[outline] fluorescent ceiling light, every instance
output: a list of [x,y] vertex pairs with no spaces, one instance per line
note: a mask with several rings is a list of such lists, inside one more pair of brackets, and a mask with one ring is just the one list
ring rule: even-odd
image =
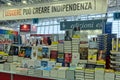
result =
[[27,1],[25,0],[22,1],[23,4],[27,4]]
[[12,5],[9,1],[7,4],[8,5]]

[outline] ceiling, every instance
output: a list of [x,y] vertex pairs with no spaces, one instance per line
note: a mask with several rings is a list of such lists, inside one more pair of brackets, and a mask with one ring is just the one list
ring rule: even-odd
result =
[[15,5],[21,5],[30,4],[34,4],[45,3],[59,1],[65,1],[63,0],[0,0],[0,6],[11,6],[7,3],[9,3],[14,6]]
[[[34,4],[39,3],[45,3],[57,1],[66,1],[64,0],[0,0],[0,5],[2,6],[7,5],[5,6],[9,5],[6,3],[11,3],[13,5],[23,4],[24,6],[24,2],[22,1],[26,1],[28,5],[29,4],[33,4],[34,2]],[[117,6],[115,5],[120,4],[120,0],[109,0],[109,5],[110,7],[113,6]]]

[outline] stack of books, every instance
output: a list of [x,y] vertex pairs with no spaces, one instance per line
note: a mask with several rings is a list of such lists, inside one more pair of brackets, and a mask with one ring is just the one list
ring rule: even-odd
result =
[[108,70],[106,71],[105,72],[105,80],[114,80],[115,79],[115,75],[113,70]]
[[81,70],[75,70],[75,80],[85,80],[85,74],[84,69],[79,69]]
[[53,44],[50,46],[50,50],[53,50],[58,51],[58,45],[57,44]]
[[5,71],[10,71],[10,67],[12,67],[10,65],[12,64],[10,63],[4,63],[4,67],[3,65]]
[[85,69],[85,80],[94,80],[95,78],[95,70],[93,69]]
[[72,53],[79,53],[80,43],[80,39],[78,38],[72,38]]
[[75,74],[74,70],[67,70],[66,73],[66,80],[74,80],[75,79],[74,74],[75,76],[74,72]]
[[43,76],[43,70],[39,69],[35,69],[34,71],[34,75],[35,77],[39,77]]
[[58,52],[62,52],[63,54],[64,50],[64,44],[60,43],[58,45]]
[[120,80],[120,72],[115,72],[115,80]]
[[64,53],[72,53],[72,45],[71,41],[64,41]]
[[116,71],[120,71],[120,58],[119,60],[120,56],[120,52],[112,51],[111,50],[110,60],[111,64],[110,62],[110,67]]
[[104,76],[105,72],[104,73],[104,68],[95,68],[95,80],[104,80]]

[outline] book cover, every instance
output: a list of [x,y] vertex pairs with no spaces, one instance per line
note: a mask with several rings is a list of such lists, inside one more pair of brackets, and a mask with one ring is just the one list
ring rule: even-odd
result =
[[37,59],[37,47],[32,47],[32,51],[31,58],[33,59]]
[[4,44],[0,44],[0,52],[4,51]]
[[100,61],[105,62],[106,60],[106,51],[104,50],[98,50],[97,55],[97,61]]
[[42,47],[42,57],[45,58],[49,58],[50,56],[49,48],[47,47]]
[[88,58],[88,48],[86,47],[80,47],[80,60],[87,60]]
[[10,49],[10,45],[8,44],[4,44],[4,52],[9,54]]
[[37,59],[42,59],[42,47],[38,47],[37,50]]
[[14,55],[18,56],[19,52],[19,46],[14,46],[12,45],[10,46],[9,55]]
[[25,51],[26,53],[25,49],[26,51],[25,47],[20,47],[20,51],[18,55],[20,57],[25,57]]
[[43,67],[47,67],[48,65],[48,61],[41,61],[41,66]]
[[78,53],[73,53],[72,56],[72,64],[73,64],[77,65],[79,62],[80,58],[80,54]]
[[25,58],[31,58],[32,48],[33,47],[26,47],[25,50]]
[[63,63],[64,61],[64,53],[58,53],[57,60],[57,62]]
[[66,53],[65,56],[65,62],[67,63],[71,63],[72,59],[72,54],[70,53]]
[[51,50],[50,53],[50,59],[52,59],[56,60],[58,55],[58,51],[55,51]]
[[97,58],[97,49],[88,49],[88,62],[96,62]]

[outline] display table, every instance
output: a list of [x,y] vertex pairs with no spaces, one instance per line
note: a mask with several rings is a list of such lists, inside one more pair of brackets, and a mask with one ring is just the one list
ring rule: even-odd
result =
[[5,80],[54,80],[56,79],[52,79],[40,77],[26,76],[28,75],[17,74],[13,72],[1,71],[0,72],[0,79]]

